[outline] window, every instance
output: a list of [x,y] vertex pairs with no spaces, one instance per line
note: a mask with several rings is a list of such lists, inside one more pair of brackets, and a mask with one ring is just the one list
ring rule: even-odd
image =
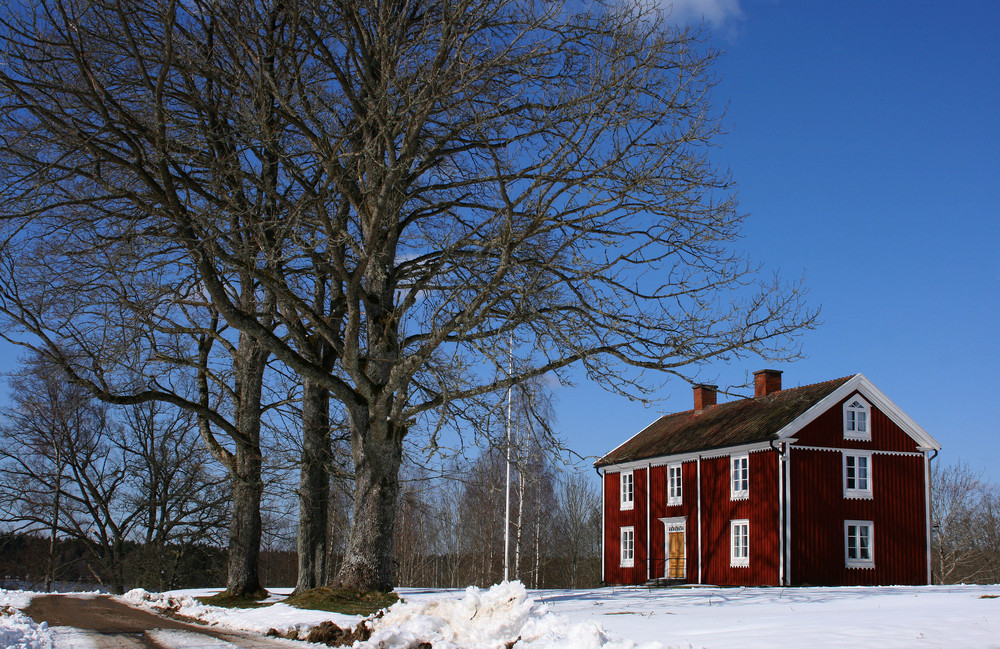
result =
[[678,505],[682,504],[682,465],[678,464],[667,466],[668,492],[667,505]]
[[621,527],[621,567],[634,567],[634,527]]
[[847,402],[844,406],[844,435],[845,439],[871,440],[870,423],[870,406],[864,399],[856,395]]
[[845,452],[843,456],[844,486],[844,497],[849,498],[873,498],[872,486],[871,463],[871,453],[851,453]]
[[845,555],[847,567],[864,568],[874,568],[873,525],[871,521],[845,521]]
[[746,519],[731,521],[731,567],[749,567],[749,521]]
[[749,495],[749,478],[748,455],[742,455],[740,456],[732,456],[731,461],[731,499],[746,499]]
[[620,502],[622,510],[634,509],[634,482],[633,473],[630,471],[620,473]]

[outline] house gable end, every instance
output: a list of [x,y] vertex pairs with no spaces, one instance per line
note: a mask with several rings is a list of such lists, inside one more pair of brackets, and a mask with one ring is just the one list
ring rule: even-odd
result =
[[883,414],[916,443],[918,450],[939,450],[941,445],[861,373],[855,375],[838,388],[815,404],[805,412],[776,433],[779,440],[790,442],[798,441],[793,438],[816,420],[835,409],[840,422],[842,403],[853,394],[858,393],[870,404]]

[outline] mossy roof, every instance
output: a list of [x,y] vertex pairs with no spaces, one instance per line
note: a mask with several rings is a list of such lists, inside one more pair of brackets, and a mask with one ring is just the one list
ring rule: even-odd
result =
[[595,466],[599,467],[665,456],[759,443],[776,439],[779,431],[848,381],[852,377],[844,377],[824,382],[778,391],[762,397],[747,398],[719,404],[700,411],[690,410],[663,416],[596,462]]

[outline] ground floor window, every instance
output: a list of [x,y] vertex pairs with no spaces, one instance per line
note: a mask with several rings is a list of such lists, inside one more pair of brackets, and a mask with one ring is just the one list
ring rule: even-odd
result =
[[845,554],[847,567],[870,568],[874,567],[873,525],[871,521],[845,521]]
[[634,527],[621,527],[621,567],[634,567]]
[[731,521],[731,566],[736,567],[747,567],[749,564],[749,521],[745,519]]

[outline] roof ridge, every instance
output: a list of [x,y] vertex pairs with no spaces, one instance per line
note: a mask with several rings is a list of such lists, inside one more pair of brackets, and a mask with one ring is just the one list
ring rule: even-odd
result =
[[[700,411],[693,408],[682,411],[670,413],[666,413],[660,416],[657,421],[662,418],[689,413],[695,413],[704,412],[712,409],[742,402],[748,400],[756,399],[756,396],[747,396],[732,400],[715,404]],[[804,385],[787,388],[773,392],[764,396],[770,396],[783,393],[811,388],[826,384],[841,382],[845,382],[858,374],[854,374],[843,377],[836,378]],[[642,429],[649,428],[651,424]]]
[[690,409],[663,415],[595,462],[599,466],[679,453],[765,441],[772,438],[783,427],[831,393],[858,375],[856,374],[776,391],[761,397],[750,396],[716,404],[701,410]]

